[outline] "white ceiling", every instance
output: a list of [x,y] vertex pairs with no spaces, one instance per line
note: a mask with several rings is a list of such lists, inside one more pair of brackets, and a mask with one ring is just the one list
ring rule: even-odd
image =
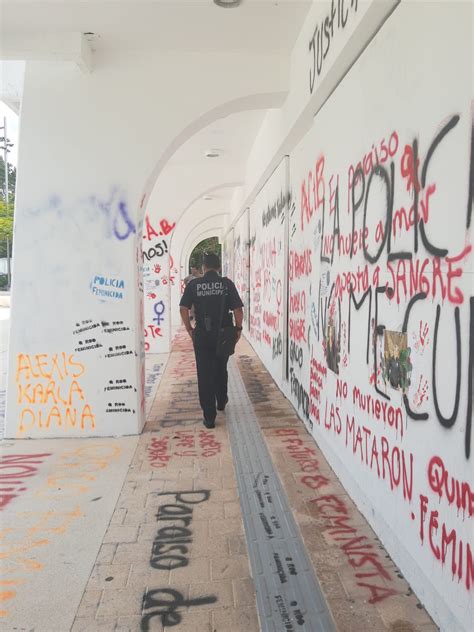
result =
[[[217,53],[240,52],[252,55],[264,54],[272,65],[287,62],[313,0],[243,0],[238,8],[220,8],[209,0],[0,0],[0,38],[5,35],[13,44],[26,36],[33,36],[47,43],[50,36],[72,33],[94,33],[89,37],[93,50],[117,52],[145,51],[163,53]],[[229,211],[236,184],[244,180],[246,161],[266,111],[247,111],[218,120],[189,139],[174,155],[161,173],[149,200],[147,211],[154,216],[172,218],[182,216],[183,239],[203,218]],[[216,159],[207,159],[202,154],[209,148],[222,149],[222,156]],[[190,72],[205,71],[197,56],[190,66]],[[213,199],[205,202],[201,196],[212,189]]]
[[[147,208],[148,212],[157,216],[182,217],[180,231],[188,228],[203,217],[229,211],[232,197],[238,183],[244,180],[247,159],[266,112],[261,110],[253,110],[238,113],[216,121],[193,136],[185,142],[169,161],[161,174],[151,194]],[[204,152],[212,147],[221,151],[219,158],[206,158]],[[203,200],[205,193],[212,195],[212,200]]]
[[209,0],[0,0],[0,32],[4,34],[43,34],[73,32],[93,32],[93,46],[97,49],[143,50],[150,49],[165,51],[220,51],[279,52],[289,55],[312,0],[243,0],[238,8],[220,8]]

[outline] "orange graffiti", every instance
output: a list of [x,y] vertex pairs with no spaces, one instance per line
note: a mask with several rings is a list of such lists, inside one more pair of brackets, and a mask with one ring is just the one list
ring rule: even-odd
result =
[[[44,569],[44,564],[25,556],[25,552],[50,544],[50,539],[41,539],[33,540],[32,537],[39,533],[51,535],[61,535],[66,533],[72,522],[84,515],[78,506],[74,510],[65,512],[50,511],[46,512],[21,512],[18,516],[26,516],[39,519],[33,526],[26,529],[26,533],[22,536],[17,533],[22,529],[4,529],[0,531],[0,560],[2,560],[2,575],[6,577],[20,573],[27,576],[33,571],[40,571]],[[21,577],[17,579],[0,579],[0,602],[12,600],[17,594],[15,590],[9,589],[1,590],[3,586],[8,587],[21,585],[26,583],[28,577]],[[7,617],[9,613],[5,610],[0,610],[0,617]],[[17,539],[16,542],[7,543],[9,538]],[[31,552],[32,557],[36,557],[36,552]]]
[[74,355],[63,352],[51,355],[45,354],[19,354],[17,360],[16,380],[17,386],[17,403],[22,406],[20,413],[19,433],[23,433],[35,427],[42,429],[53,427],[66,429],[78,426],[82,430],[95,428],[95,416],[86,400],[84,392],[77,379],[86,373],[84,365],[74,359]]

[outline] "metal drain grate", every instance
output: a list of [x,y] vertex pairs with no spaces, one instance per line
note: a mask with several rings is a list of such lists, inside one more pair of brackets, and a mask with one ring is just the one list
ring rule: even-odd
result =
[[291,511],[288,501],[272,462],[253,409],[238,369],[232,359],[229,363],[229,404],[226,415],[230,435],[249,556],[256,593],[262,632],[332,632],[336,629]]

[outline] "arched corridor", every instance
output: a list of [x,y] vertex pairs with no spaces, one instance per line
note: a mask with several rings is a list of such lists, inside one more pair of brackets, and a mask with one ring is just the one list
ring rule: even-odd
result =
[[[213,0],[146,0],[100,3],[3,0],[0,99],[20,106],[20,143],[15,208],[11,319],[0,318],[0,417],[3,421],[1,509],[8,567],[1,594],[0,629],[71,630],[87,629],[310,630],[468,631],[473,627],[472,446],[474,339],[472,220],[474,193],[473,43],[474,3],[461,1],[422,3],[415,0],[243,0],[228,8]],[[231,397],[215,431],[202,427],[192,349],[182,330],[179,305],[194,246],[215,235],[222,249],[222,275],[232,279],[244,304],[243,336],[231,365]],[[64,588],[49,629],[43,578],[60,593],[70,564],[78,573]],[[170,519],[171,541],[180,532],[184,542],[155,541]],[[184,494],[200,493],[203,502],[184,502]],[[20,561],[11,551],[28,551]]]

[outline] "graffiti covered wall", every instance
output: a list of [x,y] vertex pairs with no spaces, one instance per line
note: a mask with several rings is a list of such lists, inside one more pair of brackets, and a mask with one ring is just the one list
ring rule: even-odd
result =
[[257,196],[250,209],[250,301],[249,336],[252,343],[270,372],[276,380],[281,380],[283,375],[283,367],[284,349],[286,345],[286,312],[285,287],[287,210],[288,204],[288,161],[286,157],[271,176]]
[[237,289],[244,303],[244,319],[243,324],[245,333],[248,333],[249,327],[249,298],[250,294],[249,277],[249,217],[247,209],[239,219],[234,229],[234,240],[232,256],[234,277],[233,279]]
[[[461,34],[459,18],[442,11],[431,17],[410,11],[409,20],[401,9],[392,17],[314,121],[313,128],[291,157],[291,178],[296,202],[290,228],[289,289],[290,322],[297,319],[301,326],[290,330],[290,394],[295,406],[353,496],[363,504],[377,530],[402,568],[412,568],[412,583],[423,601],[433,590],[450,606],[453,629],[468,629],[468,608],[474,584],[472,536],[473,507],[471,442],[473,339],[474,311],[472,237],[473,118],[468,38],[459,40],[459,47],[433,52],[430,42],[449,28]],[[444,78],[442,92],[434,81],[407,76],[406,70],[381,74],[380,60],[395,59],[412,32],[416,38],[416,54],[421,56],[430,48],[430,62]],[[368,102],[365,96],[375,76],[379,84]],[[449,78],[453,66],[461,70],[464,80]]]
[[234,279],[234,265],[233,256],[234,232],[232,229],[227,235],[224,241],[222,251],[222,275]]
[[144,301],[144,325],[145,353],[161,353],[169,351],[169,347],[171,332],[170,305],[170,287],[178,282],[176,267],[170,253],[170,241],[176,224],[165,219],[161,219],[156,221],[146,214],[143,229],[143,248],[142,252],[143,266]]
[[[57,194],[26,208],[20,195],[17,204],[20,208],[15,227],[19,235],[15,246],[20,253],[33,252],[41,264],[38,269],[51,281],[45,284],[31,268],[31,258],[19,255],[16,260],[10,345],[16,352],[10,355],[6,436],[14,438],[43,437],[103,436],[137,432],[142,427],[140,361],[140,351],[135,332],[137,268],[132,265],[124,267],[122,261],[128,257],[133,263],[135,256],[136,227],[129,197],[124,190],[114,186],[90,195]],[[57,296],[63,293],[65,306],[60,306]],[[29,326],[21,326],[25,318]]]
[[[290,155],[288,274],[288,326],[288,382],[272,369],[271,346],[262,327],[271,321],[262,314],[275,311],[273,288],[284,276],[284,258],[278,246],[278,217],[260,212],[267,205],[257,198],[250,210],[250,339],[348,490],[442,630],[469,630],[474,588],[472,410],[474,347],[474,299],[472,238],[474,175],[474,106],[472,90],[472,7],[458,5],[455,12],[443,3],[429,7],[402,2],[316,116],[312,128]],[[350,554],[359,586],[366,587],[370,604],[389,597],[390,591],[374,591],[367,578],[381,573],[371,552],[362,548]],[[435,67],[443,85],[421,72],[420,67]],[[456,47],[446,42],[445,33],[456,33]],[[234,252],[241,248],[236,236]]]

